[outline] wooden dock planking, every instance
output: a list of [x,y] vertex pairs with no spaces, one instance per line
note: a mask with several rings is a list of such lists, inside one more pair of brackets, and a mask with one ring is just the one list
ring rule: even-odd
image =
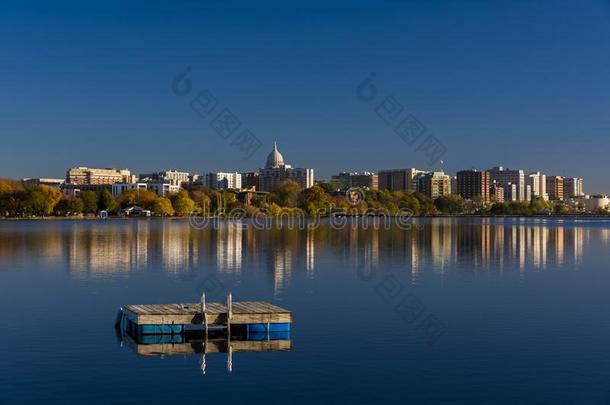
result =
[[[164,325],[179,324],[184,325],[195,324],[199,325],[203,323],[200,303],[191,303],[187,304],[169,304],[127,305],[123,306],[125,317],[135,323],[141,325]],[[231,324],[238,325],[265,323],[292,323],[292,312],[285,309],[266,302],[258,301],[251,302],[233,302]],[[208,325],[227,325],[227,303],[206,303],[206,316]]]

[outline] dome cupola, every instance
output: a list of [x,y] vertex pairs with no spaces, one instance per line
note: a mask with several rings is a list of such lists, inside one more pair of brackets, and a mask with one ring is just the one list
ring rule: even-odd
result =
[[274,168],[278,168],[285,165],[283,157],[277,148],[277,145],[275,141],[273,149],[268,156],[266,162],[265,168],[268,169]]

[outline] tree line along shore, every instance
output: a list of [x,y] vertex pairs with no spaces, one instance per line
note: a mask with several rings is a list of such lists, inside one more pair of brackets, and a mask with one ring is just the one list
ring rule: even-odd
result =
[[[147,190],[128,190],[116,197],[107,189],[98,194],[92,191],[83,191],[76,197],[67,197],[58,189],[42,185],[24,185],[18,181],[0,179],[0,217],[9,218],[54,217],[95,217],[103,210],[112,216],[119,215],[122,209],[135,206],[151,211],[157,217],[184,217],[192,213],[205,216],[213,216],[220,212],[224,213],[239,212],[241,216],[265,215],[275,217],[292,213],[309,216],[341,212],[350,215],[369,215],[373,214],[396,215],[407,212],[414,216],[459,215],[517,215],[521,216],[540,215],[576,215],[589,214],[583,206],[569,206],[563,203],[555,203],[536,198],[531,201],[483,203],[479,200],[466,200],[454,195],[440,197],[433,200],[420,193],[382,190],[363,190],[360,200],[350,204],[344,194],[338,192],[332,183],[321,183],[307,189],[301,189],[294,181],[286,181],[263,199],[254,199],[249,205],[238,201],[236,193],[228,190],[217,190],[199,186],[192,187],[164,197]],[[600,209],[592,213],[598,215],[608,215],[608,210]]]

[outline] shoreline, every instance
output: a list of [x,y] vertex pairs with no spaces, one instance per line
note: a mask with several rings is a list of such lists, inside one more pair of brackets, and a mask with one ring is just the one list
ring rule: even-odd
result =
[[[455,218],[501,218],[548,219],[594,219],[610,221],[610,215],[588,214],[582,214],[560,215],[555,214],[547,215],[506,215],[450,214],[445,215],[425,215],[408,217],[414,219],[432,219]],[[39,221],[127,221],[141,220],[156,221],[187,221],[191,218],[187,216],[181,217],[113,217],[103,218],[88,216],[68,216],[64,217],[52,216],[47,217],[29,217],[25,218],[7,217],[0,217],[0,222]],[[341,218],[381,218],[382,216],[342,215]],[[298,216],[281,216],[279,217],[268,217],[265,219],[285,219],[287,220],[299,218]],[[219,220],[226,221],[235,219],[212,217],[207,217],[208,220]],[[251,217],[239,218],[239,220],[251,220],[252,216]],[[302,217],[307,220],[314,220],[316,217]],[[393,216],[391,215],[386,218],[396,218],[401,216]],[[323,219],[329,219],[328,215],[320,218]],[[196,217],[203,219],[203,217]]]

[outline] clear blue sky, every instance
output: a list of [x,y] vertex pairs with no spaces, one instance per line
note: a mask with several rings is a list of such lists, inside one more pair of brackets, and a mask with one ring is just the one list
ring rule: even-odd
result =
[[[0,1],[0,177],[62,177],[70,165],[127,167],[137,172],[168,168],[200,172],[212,170],[252,170],[261,166],[275,139],[286,160],[295,166],[316,168],[316,178],[326,178],[341,170],[376,170],[395,167],[426,166],[426,156],[405,144],[375,113],[372,106],[356,98],[356,86],[373,71],[380,94],[393,96],[446,146],[445,171],[501,165],[561,175],[585,177],[585,191],[610,193],[610,182],[607,171],[610,146],[610,6],[604,1],[360,1],[254,2],[214,1],[172,2],[73,1],[51,2]],[[187,97],[173,95],[170,82],[186,66],[192,66],[191,77],[194,90],[208,89],[265,144],[250,160],[244,160],[234,146],[219,137],[205,120],[190,109]]]

